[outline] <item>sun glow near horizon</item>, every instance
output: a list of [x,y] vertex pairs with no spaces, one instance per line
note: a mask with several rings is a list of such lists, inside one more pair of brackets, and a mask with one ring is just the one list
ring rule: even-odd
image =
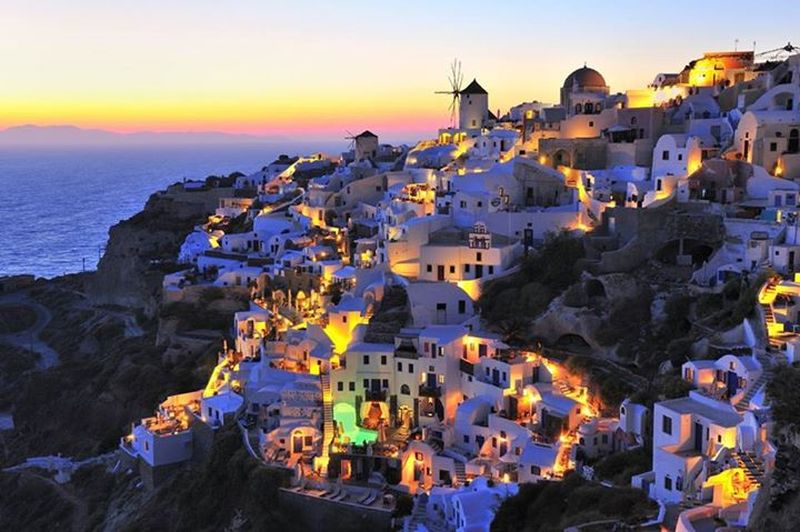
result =
[[[658,72],[674,72],[706,50],[733,48],[733,36],[711,30],[688,41],[675,38],[685,26],[680,7],[715,15],[722,29],[737,17],[729,2],[709,2],[700,7],[683,0],[674,0],[657,25],[641,23],[652,15],[633,1],[620,2],[614,12],[596,12],[588,1],[566,6],[556,3],[534,6],[513,0],[487,10],[485,5],[468,0],[438,3],[410,2],[403,9],[354,0],[345,6],[299,0],[286,7],[246,0],[224,5],[209,0],[161,2],[151,1],[106,3],[96,0],[27,2],[4,0],[4,30],[0,35],[0,128],[22,125],[71,125],[120,131],[215,131],[242,133],[341,136],[344,130],[368,129],[391,136],[431,131],[449,124],[448,98],[432,92],[447,88],[448,65],[454,56],[461,58],[466,82],[475,77],[490,92],[490,109],[503,111],[522,101],[557,102],[558,89],[568,73],[585,62],[603,72],[613,92],[646,86]],[[791,34],[789,16],[754,35],[737,35],[742,43],[757,40],[778,46]],[[769,19],[769,9],[752,13],[754,29],[760,16]],[[609,31],[623,21],[630,26],[623,32]],[[592,17],[574,16],[591,8]],[[512,30],[515,23],[532,31]]]

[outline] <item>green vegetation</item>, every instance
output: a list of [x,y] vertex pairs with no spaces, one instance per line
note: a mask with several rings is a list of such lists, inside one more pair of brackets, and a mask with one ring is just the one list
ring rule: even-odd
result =
[[631,488],[607,488],[595,483],[586,481],[576,474],[572,474],[560,482],[543,482],[521,485],[519,493],[503,502],[499,509],[491,526],[492,532],[541,531],[561,531],[566,527],[594,521],[615,520],[626,523],[638,523],[655,514],[656,508],[654,503],[648,499],[642,491]]
[[608,480],[619,486],[630,486],[631,476],[652,470],[652,455],[651,450],[644,447],[641,447],[636,449],[628,451],[614,453],[598,461],[594,466],[595,477],[604,480]]
[[551,301],[571,285],[578,281],[580,274],[579,262],[584,257],[583,240],[571,236],[565,232],[548,236],[543,248],[524,259],[519,271],[511,275],[487,282],[478,303],[483,319],[492,327],[503,332],[508,341],[519,343],[527,340],[526,328],[528,322],[543,312]]
[[800,368],[793,366],[788,366],[776,372],[774,376],[768,383],[767,392],[772,404],[772,417],[778,427],[790,431],[797,432],[800,428],[800,410],[798,406],[800,402]]

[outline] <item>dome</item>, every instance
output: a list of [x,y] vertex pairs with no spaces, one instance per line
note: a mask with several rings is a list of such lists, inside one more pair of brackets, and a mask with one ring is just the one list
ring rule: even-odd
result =
[[602,75],[597,71],[591,68],[584,66],[571,73],[566,79],[563,85],[563,88],[568,89],[572,89],[573,85],[576,84],[580,87],[605,87],[606,83]]

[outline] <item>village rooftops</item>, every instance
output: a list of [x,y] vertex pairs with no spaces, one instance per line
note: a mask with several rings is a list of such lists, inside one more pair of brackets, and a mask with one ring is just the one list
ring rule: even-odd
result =
[[658,403],[662,407],[674,412],[681,414],[695,414],[703,417],[722,427],[734,427],[740,423],[742,419],[741,415],[734,410],[730,405],[715,400],[716,405],[707,404],[711,399],[705,398],[696,392],[692,391],[688,397],[683,397],[665,401]]
[[419,332],[419,337],[432,339],[436,340],[439,345],[447,344],[467,334],[467,330],[463,326],[457,325],[453,326],[439,325],[432,325],[424,328]]
[[347,352],[350,353],[393,353],[395,349],[395,344],[377,343],[358,342],[348,347]]
[[552,467],[556,461],[558,454],[558,447],[556,446],[532,442],[529,442],[525,447],[520,458],[520,462],[526,464],[538,465],[544,467]]
[[[439,246],[468,246],[470,229],[464,229],[453,227],[447,227],[434,232],[430,234],[428,245]],[[503,235],[495,233],[491,233],[491,246],[494,248],[504,247],[514,244],[515,240]]]
[[215,250],[206,250],[203,255],[210,257],[233,260],[244,262],[248,260],[247,255],[227,252]]

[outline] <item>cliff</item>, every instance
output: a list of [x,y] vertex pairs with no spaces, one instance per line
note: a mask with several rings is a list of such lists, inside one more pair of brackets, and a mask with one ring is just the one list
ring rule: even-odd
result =
[[173,262],[186,235],[197,225],[206,221],[207,216],[213,212],[220,198],[234,195],[231,188],[210,188],[205,190],[187,191],[179,184],[151,196],[142,211],[132,217],[117,224],[110,229],[106,250],[89,287],[89,296],[92,303],[116,305],[140,310],[148,317],[155,316],[158,306],[163,276]]

